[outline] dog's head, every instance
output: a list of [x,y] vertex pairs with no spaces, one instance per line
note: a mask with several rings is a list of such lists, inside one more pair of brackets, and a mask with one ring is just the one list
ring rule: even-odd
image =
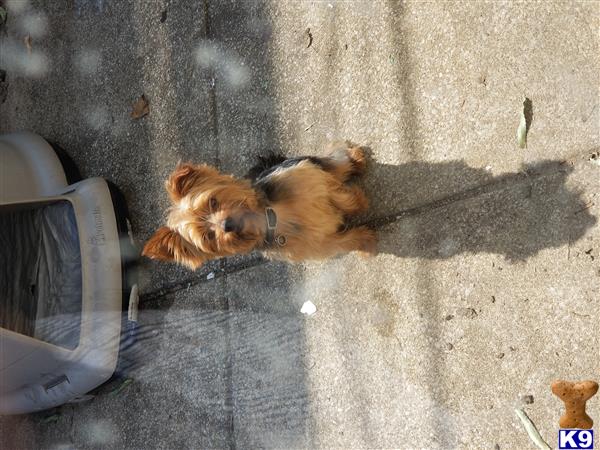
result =
[[166,188],[173,205],[168,211],[167,226],[159,228],[145,245],[142,254],[151,258],[169,261],[174,261],[195,269],[202,265],[204,261],[215,258],[249,252],[263,239],[259,224],[264,212],[260,210],[259,200],[249,181],[237,179],[232,176],[219,173],[217,169],[207,165],[180,164],[166,182]]

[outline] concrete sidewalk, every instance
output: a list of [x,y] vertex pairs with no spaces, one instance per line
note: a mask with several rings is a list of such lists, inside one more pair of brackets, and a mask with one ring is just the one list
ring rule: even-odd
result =
[[[562,404],[549,390],[553,379],[600,379],[600,311],[600,168],[591,157],[600,151],[600,2],[560,3],[341,1],[113,1],[7,2],[9,15],[0,37],[0,69],[6,70],[6,99],[0,106],[0,133],[28,128],[67,149],[85,176],[104,176],[125,191],[137,237],[141,243],[161,224],[168,201],[162,182],[180,159],[210,163],[239,176],[245,173],[256,157],[277,149],[287,155],[320,154],[330,140],[347,139],[369,146],[373,156],[365,184],[373,205],[366,220],[380,230],[380,255],[369,260],[350,254],[327,262],[292,265],[246,257],[214,262],[194,272],[144,260],[140,341],[124,358],[132,384],[114,396],[108,386],[91,402],[29,416],[0,418],[0,440],[7,449],[23,448],[425,448],[534,448],[513,409],[523,407],[548,443],[554,447]],[[516,136],[524,95],[533,101],[533,118],[526,149],[517,147]],[[133,103],[143,94],[150,100],[150,115],[135,121],[129,115]],[[600,421],[600,399],[588,401],[588,414]],[[299,310],[308,299],[318,307],[315,315],[303,316]],[[31,54],[22,40],[31,35]]]

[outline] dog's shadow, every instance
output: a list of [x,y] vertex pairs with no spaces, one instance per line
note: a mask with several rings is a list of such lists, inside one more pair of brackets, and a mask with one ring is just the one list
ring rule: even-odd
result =
[[580,193],[567,187],[567,181],[573,167],[558,161],[541,161],[518,172],[494,176],[488,170],[469,167],[462,160],[440,163],[412,162],[395,166],[371,161],[368,172],[362,182],[371,201],[371,210],[361,221],[378,229],[380,235],[379,252],[405,257],[418,257],[432,259],[445,259],[461,253],[489,253],[500,254],[512,261],[522,261],[545,249],[569,245],[582,237],[596,222]]

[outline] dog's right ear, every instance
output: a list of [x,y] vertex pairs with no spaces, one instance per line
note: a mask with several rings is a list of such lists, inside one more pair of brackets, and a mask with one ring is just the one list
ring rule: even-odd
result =
[[189,243],[177,232],[167,227],[161,227],[156,231],[146,243],[142,251],[142,255],[154,259],[165,261],[174,261],[184,265],[194,270],[201,266],[208,258],[199,250]]
[[183,164],[179,164],[166,182],[165,185],[170,197],[173,202],[177,202],[188,193],[191,189],[193,187],[207,178],[216,176],[219,174],[218,170],[205,164],[199,165],[185,163]]

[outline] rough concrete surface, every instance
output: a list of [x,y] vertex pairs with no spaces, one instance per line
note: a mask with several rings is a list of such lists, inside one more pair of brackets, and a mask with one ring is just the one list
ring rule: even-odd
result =
[[[257,156],[276,150],[289,155],[320,154],[329,140],[348,139],[371,148],[372,158],[365,184],[373,206],[366,220],[380,230],[380,255],[367,260],[351,254],[328,261],[293,265],[246,257],[214,262],[196,272],[143,260],[140,341],[123,356],[123,372],[135,381],[115,396],[105,387],[93,401],[33,415],[0,418],[1,448],[383,448],[534,448],[513,410],[522,406],[553,448],[563,404],[549,392],[552,379],[600,379],[600,310],[600,167],[589,158],[600,149],[600,2],[454,2],[221,0],[141,1],[81,0],[57,2],[5,0],[9,20],[1,28],[0,69],[7,71],[0,98],[0,132],[31,129],[66,149],[86,176],[102,176],[122,187],[129,205],[136,237],[142,243],[161,223],[169,202],[161,184],[179,160],[206,162],[242,176]],[[516,136],[524,95],[533,101],[533,118],[525,150],[517,147]],[[143,94],[150,100],[150,113],[139,121],[130,118],[131,105]],[[600,422],[600,396],[587,402],[590,415]],[[308,299],[318,307],[315,315],[303,317],[299,308]],[[23,43],[31,36],[31,52]]]

